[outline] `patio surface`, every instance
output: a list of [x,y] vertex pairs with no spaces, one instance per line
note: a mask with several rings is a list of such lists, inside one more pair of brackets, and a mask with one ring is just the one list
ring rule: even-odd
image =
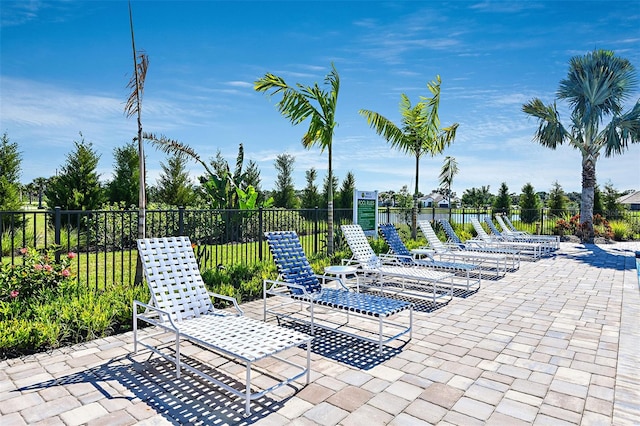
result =
[[[403,347],[389,345],[380,358],[375,346],[332,331],[318,333],[312,348],[311,381],[306,387],[302,381],[253,402],[251,417],[243,417],[243,402],[186,372],[177,380],[170,364],[144,353],[132,355],[132,332],[50,352],[0,362],[0,424],[4,426],[30,424],[55,425],[128,425],[245,424],[278,425],[292,424],[351,425],[487,424],[500,425],[536,424],[543,425],[640,425],[640,296],[634,252],[640,249],[640,241],[605,245],[586,245],[565,242],[555,256],[535,262],[522,262],[520,269],[497,280],[484,280],[478,293],[457,297],[444,306],[419,305],[415,311],[413,339]],[[191,361],[232,381],[242,380],[245,371],[193,345],[182,350]],[[247,315],[262,318],[262,300],[241,305]],[[301,360],[305,351],[295,349],[291,356]],[[259,389],[262,377],[257,377],[256,385]]]

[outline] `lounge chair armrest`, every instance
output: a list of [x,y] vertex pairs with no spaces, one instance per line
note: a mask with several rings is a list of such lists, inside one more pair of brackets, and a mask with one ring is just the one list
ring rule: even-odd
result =
[[[267,288],[267,283],[273,284],[271,288],[275,286],[286,287],[290,289],[295,288],[303,292],[302,296],[306,297],[311,299],[312,297],[304,286],[297,284],[289,283],[282,281],[278,279],[272,280],[268,279],[264,279],[263,284],[265,293],[268,293]],[[271,294],[275,294],[272,291]]]
[[233,303],[235,310],[236,308],[236,313],[241,316],[241,315],[245,315],[243,311],[239,306],[236,298],[226,295],[224,295],[212,292],[208,292],[208,293],[211,298],[215,298],[228,301]]
[[[163,324],[164,327],[171,328],[177,332],[178,328],[168,312],[147,303],[142,302],[135,300],[133,301],[134,319],[135,320],[139,318],[146,322],[151,324],[158,325],[165,320],[169,323],[169,325]],[[143,314],[142,315],[138,313],[138,307],[143,307],[148,311],[152,311],[159,316],[159,321]]]
[[399,258],[403,256],[400,256],[389,254],[380,254],[376,257],[384,264],[398,264],[400,263]]

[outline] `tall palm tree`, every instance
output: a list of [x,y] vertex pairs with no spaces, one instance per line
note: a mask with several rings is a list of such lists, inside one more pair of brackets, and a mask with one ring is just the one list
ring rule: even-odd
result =
[[[340,83],[338,72],[332,62],[331,69],[323,81],[330,87],[329,91],[322,90],[316,82],[313,86],[304,86],[300,84],[293,86],[288,85],[281,77],[268,73],[254,83],[254,89],[259,92],[270,92],[269,96],[282,93],[282,99],[276,104],[278,111],[294,125],[300,124],[310,117],[309,127],[302,138],[302,145],[308,149],[318,144],[322,153],[326,148],[328,152],[328,181],[333,182],[332,161],[332,141],[336,125],[335,116]],[[332,254],[334,249],[333,200],[333,190],[331,184],[327,192],[328,216],[328,254]]]
[[[596,183],[595,163],[604,147],[605,158],[622,153],[630,143],[640,142],[640,98],[629,112],[622,113],[623,103],[631,94],[637,85],[637,79],[634,67],[628,60],[615,56],[614,52],[606,50],[595,50],[585,55],[571,58],[567,78],[561,81],[556,95],[558,99],[567,100],[572,108],[571,125],[568,129],[562,125],[555,103],[546,105],[539,99],[535,98],[522,106],[523,112],[538,119],[538,127],[533,140],[552,149],[566,142],[582,153],[582,187],[580,217],[583,242],[592,243],[594,238],[593,220],[594,190]],[[599,126],[605,122],[608,117],[611,121],[600,130]]]
[[419,161],[423,154],[427,153],[433,156],[442,153],[444,149],[454,141],[458,123],[454,123],[450,127],[441,128],[438,112],[440,99],[440,90],[441,80],[439,74],[434,81],[430,82],[426,85],[432,94],[431,98],[420,97],[420,101],[414,106],[405,94],[401,94],[400,109],[402,116],[402,123],[400,127],[378,113],[363,109],[358,112],[366,118],[368,123],[378,134],[382,136],[394,147],[404,152],[415,156],[415,183],[412,216],[412,238],[417,239],[417,216],[419,191],[418,187],[419,179]]
[[[129,1],[129,7],[130,27],[133,57],[133,64],[134,72],[129,82],[128,86],[132,91],[125,105],[125,112],[128,118],[136,114],[138,131],[137,136],[139,160],[139,203],[138,226],[138,238],[145,238],[146,230],[146,172],[144,150],[144,142],[142,136],[142,123],[141,119],[142,101],[145,80],[148,67],[148,57],[145,53],[137,51],[135,45],[134,31],[131,4]],[[142,283],[142,263],[138,256],[136,268],[135,283]]]
[[451,209],[451,190],[452,182],[455,176],[459,171],[457,162],[455,157],[450,156],[446,156],[440,173],[439,180],[439,186],[447,188],[447,193],[449,209]]

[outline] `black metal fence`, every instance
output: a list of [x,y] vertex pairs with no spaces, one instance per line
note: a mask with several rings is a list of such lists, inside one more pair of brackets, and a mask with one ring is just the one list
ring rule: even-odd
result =
[[[56,257],[71,251],[79,254],[74,260],[74,267],[80,280],[96,288],[103,288],[110,283],[133,283],[135,275],[138,210],[67,211],[58,208],[51,210],[0,211],[0,244],[2,264],[13,264],[23,261],[19,250],[24,247],[33,247],[43,250],[52,250]],[[187,235],[191,238],[201,267],[205,269],[225,265],[272,261],[264,237],[264,232],[295,229],[308,256],[327,254],[327,210],[317,209],[285,210],[281,209],[239,210],[193,210],[181,208],[172,210],[146,210],[146,237]],[[535,214],[540,218],[529,225],[520,220],[525,214],[531,217],[532,212],[512,211],[508,215],[519,227],[532,233],[553,235],[559,215],[544,209]],[[418,218],[430,220],[446,218],[455,223],[468,224],[471,216],[482,217],[491,215],[491,209],[456,209],[422,208]],[[385,207],[379,209],[378,223],[408,224],[412,221],[410,212]],[[333,214],[337,242],[341,240],[339,225],[352,222],[353,213],[352,209],[336,209]],[[639,224],[640,215],[630,217]],[[567,212],[561,217],[569,217],[576,212]]]

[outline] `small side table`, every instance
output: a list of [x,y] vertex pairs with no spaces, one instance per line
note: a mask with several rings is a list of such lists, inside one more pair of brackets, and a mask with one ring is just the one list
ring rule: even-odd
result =
[[357,268],[354,266],[335,265],[331,266],[326,266],[324,269],[325,274],[335,276],[339,280],[343,287],[347,288],[346,281],[348,275],[354,275],[356,279],[356,291],[360,292],[359,291],[359,281],[357,273]]

